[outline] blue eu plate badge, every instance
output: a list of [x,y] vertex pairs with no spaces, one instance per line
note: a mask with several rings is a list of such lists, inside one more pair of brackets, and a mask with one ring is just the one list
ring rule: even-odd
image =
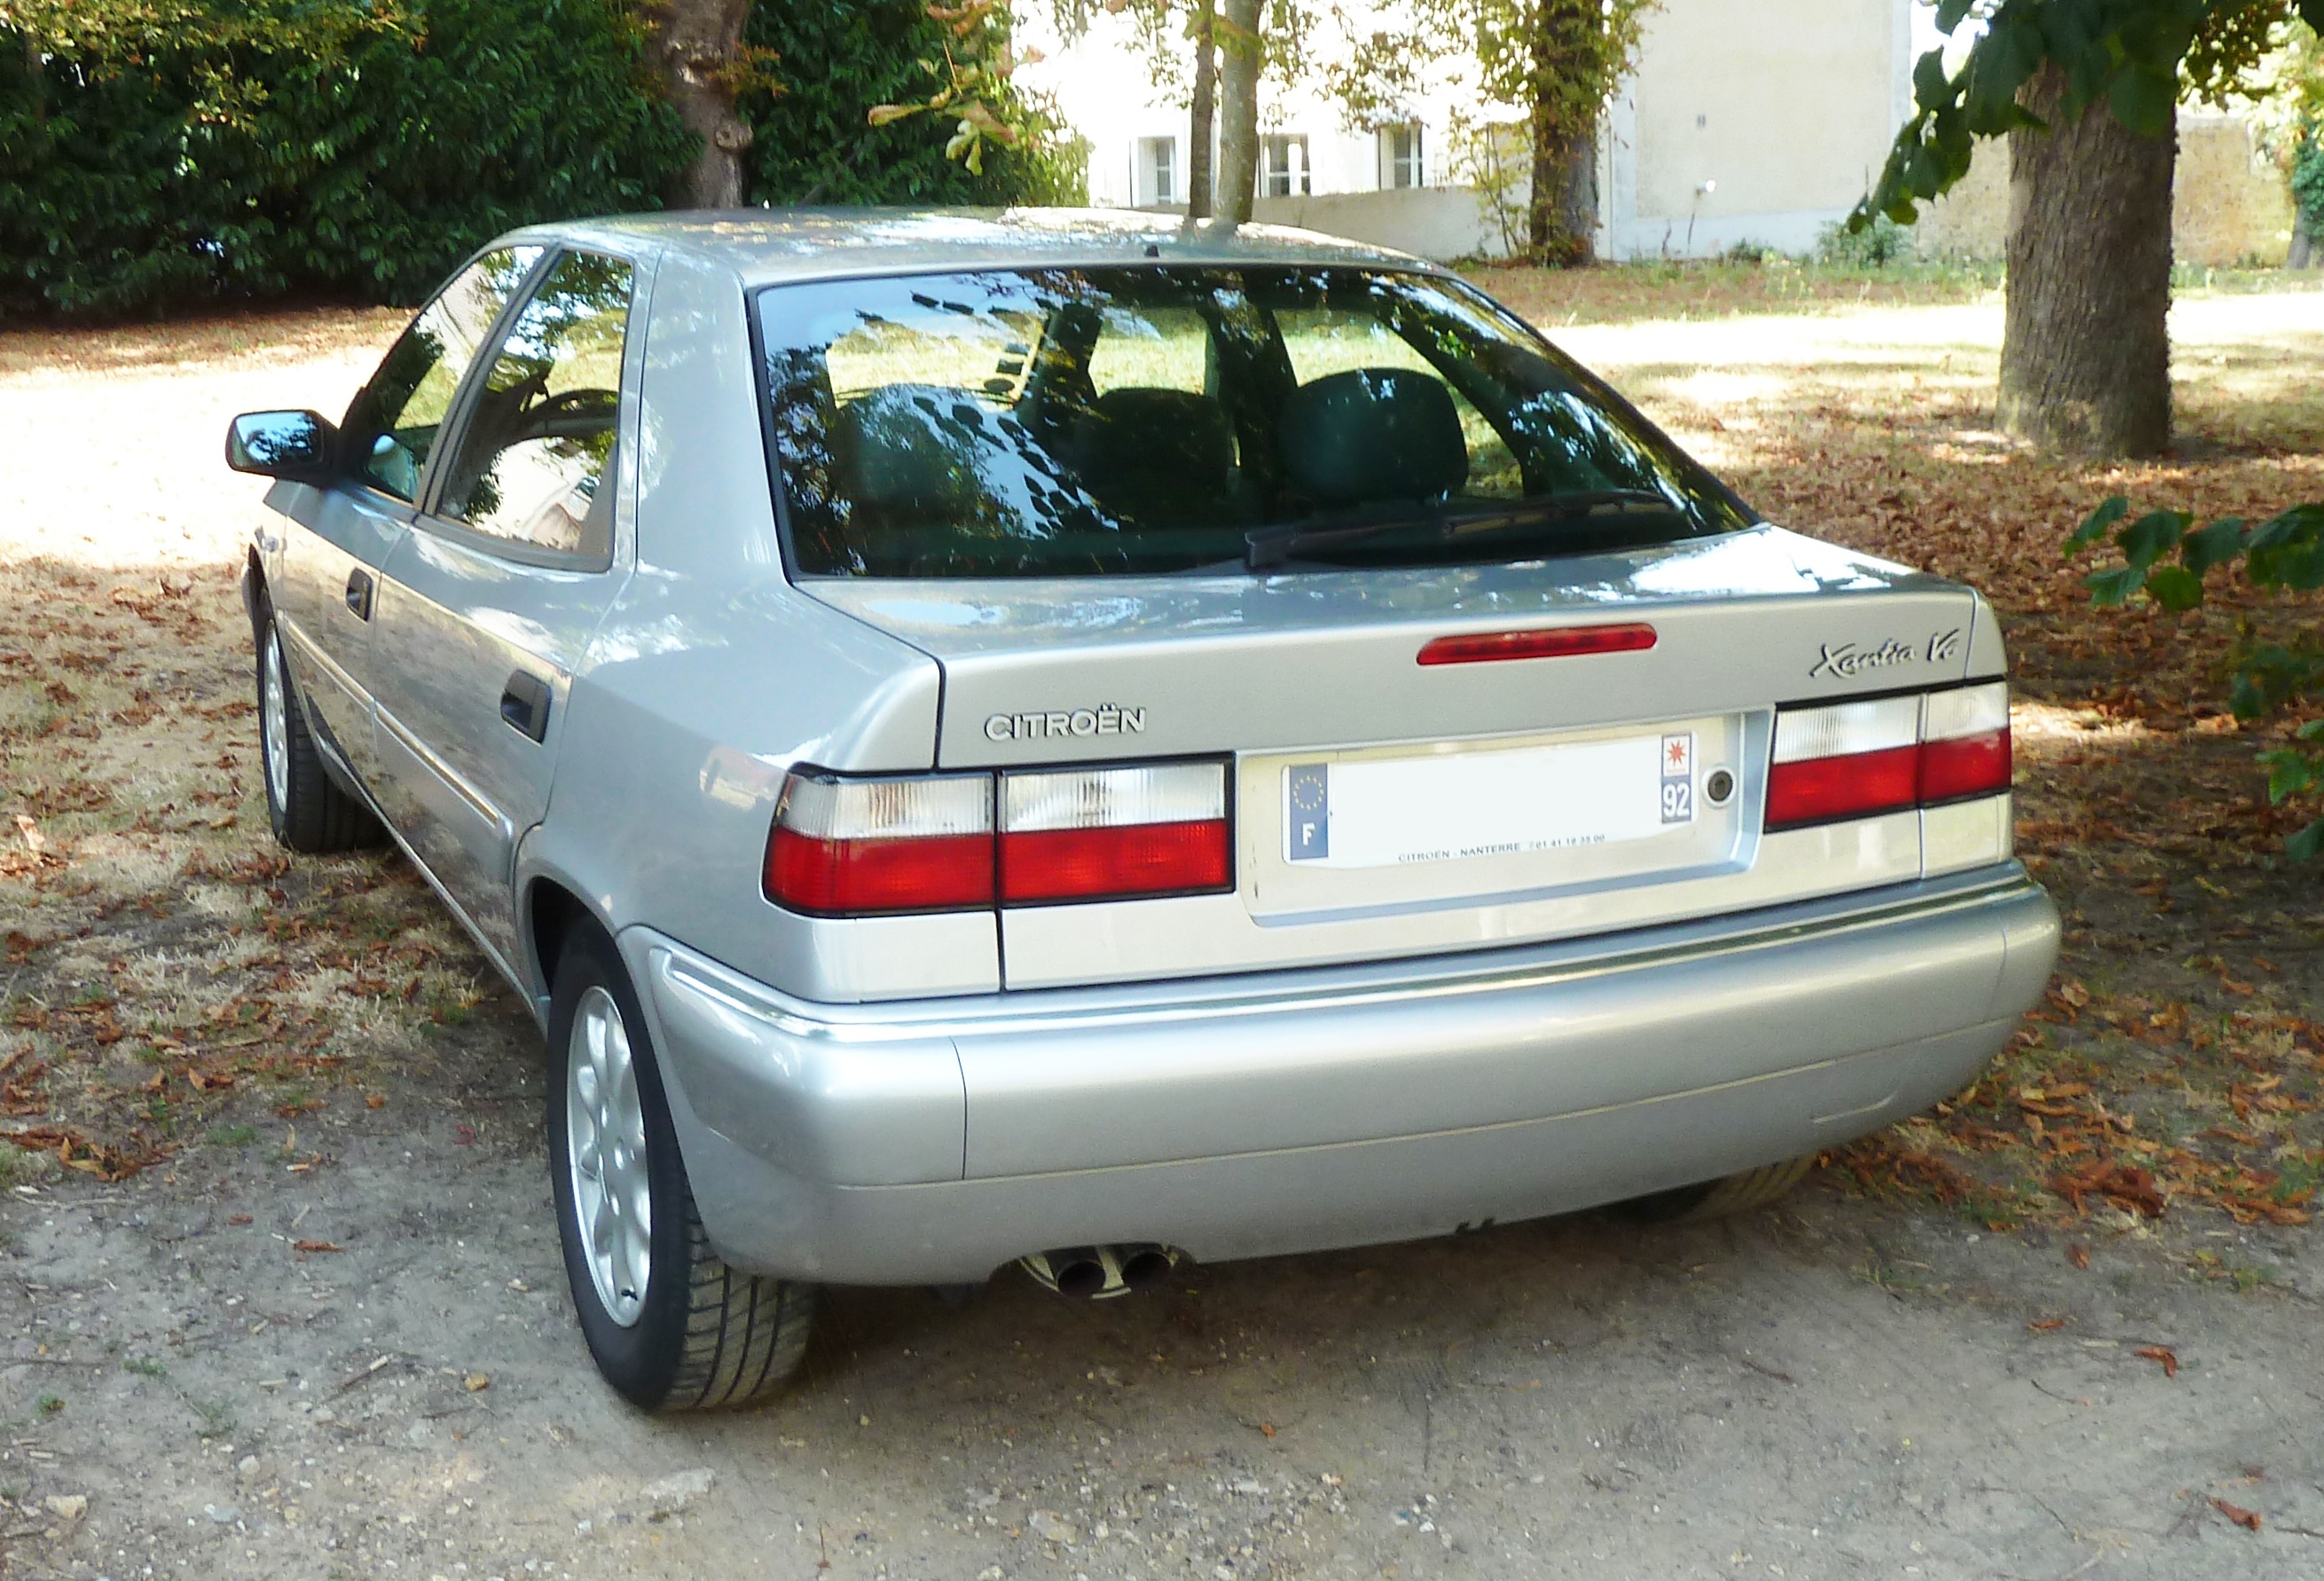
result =
[[1330,818],[1328,763],[1292,765],[1286,774],[1290,862],[1326,859],[1330,854]]

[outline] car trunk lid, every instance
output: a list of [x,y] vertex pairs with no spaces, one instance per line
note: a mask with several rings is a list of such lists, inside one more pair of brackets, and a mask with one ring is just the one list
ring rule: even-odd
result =
[[[1402,954],[1577,934],[1918,875],[1918,821],[1904,812],[1843,839],[1827,829],[1765,836],[1759,818],[1776,706],[1943,685],[1999,670],[1998,643],[1977,630],[1978,603],[1962,587],[1767,527],[1683,545],[1529,564],[1291,574],[986,581],[809,581],[808,592],[934,656],[945,672],[936,762],[945,771],[1216,755],[1233,763],[1234,893],[1004,912],[1004,968],[1011,985],[1111,980]],[[1422,663],[1430,643],[1510,633],[1611,632],[1647,633],[1571,656]]]

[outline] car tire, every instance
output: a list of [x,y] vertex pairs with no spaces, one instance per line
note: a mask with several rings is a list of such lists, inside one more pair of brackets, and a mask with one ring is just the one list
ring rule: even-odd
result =
[[696,1208],[640,1003],[611,941],[595,929],[583,929],[561,950],[551,993],[547,1117],[552,1185],[566,1269],[584,1336],[601,1373],[617,1391],[643,1410],[670,1411],[750,1405],[775,1394],[799,1372],[805,1358],[818,1294],[812,1284],[748,1273],[728,1265],[711,1246]]
[[1809,1154],[1712,1180],[1640,1197],[1618,1205],[1616,1211],[1635,1222],[1659,1224],[1691,1224],[1717,1219],[1768,1207],[1791,1191],[1814,1167],[1818,1155]]
[[381,829],[367,807],[332,780],[308,725],[286,662],[278,624],[270,607],[263,606],[256,633],[256,690],[260,726],[262,764],[271,827],[278,842],[294,851],[311,854],[337,852],[375,843]]

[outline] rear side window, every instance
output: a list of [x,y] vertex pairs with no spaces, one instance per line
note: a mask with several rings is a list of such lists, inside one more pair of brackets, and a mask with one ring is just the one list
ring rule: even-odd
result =
[[630,264],[595,254],[574,253],[559,257],[513,320],[475,398],[435,508],[438,513],[492,538],[595,561],[605,560],[611,550],[611,491],[605,487],[617,431],[622,367],[632,284]]
[[1082,576],[1240,569],[1258,537],[1281,540],[1274,564],[1348,566],[1472,563],[1664,542],[1742,528],[1753,520],[1723,487],[1599,383],[1457,284],[1428,275],[1357,268],[1227,268],[1170,265],[874,279],[770,288],[758,294],[770,426],[795,570],[808,577]]
[[498,317],[545,250],[539,245],[522,245],[488,253],[461,273],[426,307],[389,352],[370,384],[357,395],[342,426],[349,465],[369,485],[401,500],[412,502],[456,392]]

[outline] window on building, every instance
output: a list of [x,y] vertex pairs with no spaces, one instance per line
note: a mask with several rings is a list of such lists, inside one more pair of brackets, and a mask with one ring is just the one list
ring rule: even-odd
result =
[[1148,202],[1156,205],[1172,204],[1182,200],[1178,178],[1176,137],[1145,137],[1139,140],[1140,173]]
[[1280,197],[1308,194],[1312,191],[1308,154],[1308,140],[1305,134],[1279,134],[1266,136],[1262,142],[1261,180],[1260,188],[1263,196]]
[[1381,186],[1391,189],[1414,188],[1426,184],[1422,126],[1416,123],[1382,127],[1379,133],[1381,169]]

